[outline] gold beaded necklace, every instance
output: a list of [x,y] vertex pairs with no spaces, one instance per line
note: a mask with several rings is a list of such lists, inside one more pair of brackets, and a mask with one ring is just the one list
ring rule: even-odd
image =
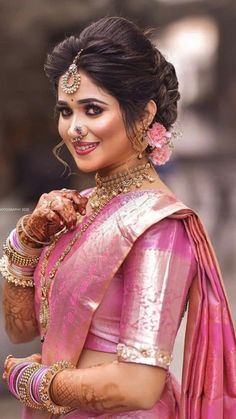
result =
[[96,182],[96,186],[95,188],[89,197],[89,202],[93,210],[92,214],[88,217],[87,221],[82,225],[80,229],[70,241],[51,270],[47,279],[46,274],[49,258],[53,251],[61,235],[57,236],[53,242],[48,248],[43,259],[40,272],[41,299],[40,304],[40,313],[39,317],[41,329],[41,342],[44,342],[49,322],[49,292],[55,276],[61,264],[74,245],[91,224],[104,207],[116,196],[122,193],[126,193],[130,191],[132,186],[140,188],[145,180],[151,183],[156,179],[150,174],[151,164],[146,162],[145,164],[136,166],[125,171],[110,176],[102,177],[97,173],[95,177]]

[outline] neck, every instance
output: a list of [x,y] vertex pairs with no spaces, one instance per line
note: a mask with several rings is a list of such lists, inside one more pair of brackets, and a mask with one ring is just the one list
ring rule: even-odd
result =
[[133,155],[129,158],[122,162],[117,163],[109,166],[110,167],[103,168],[99,170],[98,171],[99,176],[104,177],[111,176],[116,174],[120,172],[128,171],[130,168],[142,165],[148,162],[148,159],[146,155],[142,156],[140,159],[136,153],[135,155]]

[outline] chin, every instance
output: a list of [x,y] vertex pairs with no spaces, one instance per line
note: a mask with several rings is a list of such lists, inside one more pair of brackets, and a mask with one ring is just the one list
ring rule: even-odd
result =
[[100,165],[95,163],[96,162],[85,162],[77,161],[77,159],[75,160],[76,164],[79,170],[85,173],[89,173],[96,172],[102,167]]

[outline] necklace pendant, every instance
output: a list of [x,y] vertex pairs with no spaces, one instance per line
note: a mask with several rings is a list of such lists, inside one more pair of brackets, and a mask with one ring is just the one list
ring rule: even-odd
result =
[[49,305],[47,299],[43,298],[42,298],[41,302],[40,311],[39,317],[41,326],[43,330],[46,330],[48,325],[49,319]]

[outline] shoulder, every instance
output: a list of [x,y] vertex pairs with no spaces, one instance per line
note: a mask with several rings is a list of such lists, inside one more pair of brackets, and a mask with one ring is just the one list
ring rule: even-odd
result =
[[193,256],[193,249],[183,221],[180,219],[176,219],[167,217],[149,227],[137,240],[135,244],[135,247],[138,252],[141,249],[156,249],[156,250],[173,252],[180,255],[192,258]]

